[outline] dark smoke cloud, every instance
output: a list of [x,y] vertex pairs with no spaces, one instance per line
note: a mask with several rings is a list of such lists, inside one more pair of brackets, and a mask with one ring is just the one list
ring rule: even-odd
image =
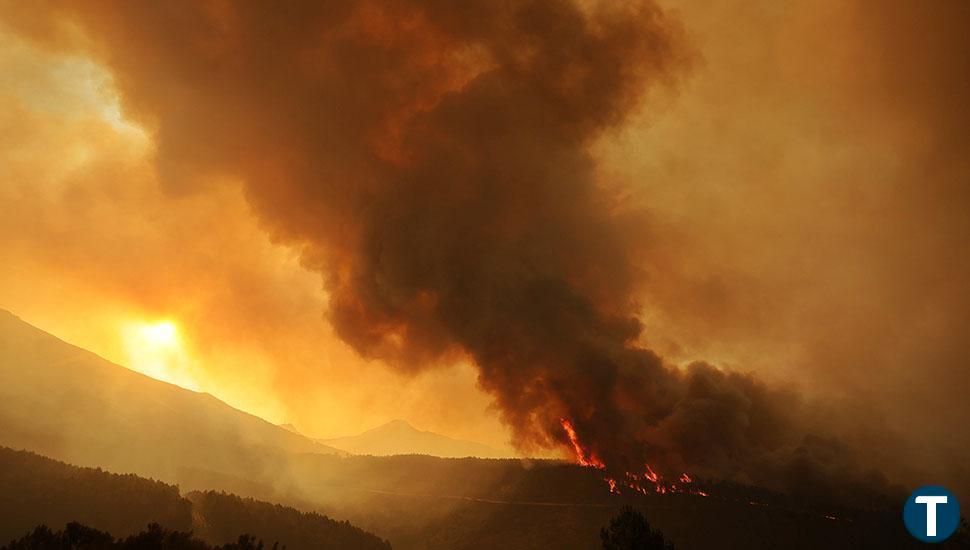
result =
[[8,23],[59,48],[80,45],[111,68],[129,115],[153,131],[161,177],[174,192],[190,193],[212,175],[239,178],[267,229],[281,240],[303,248],[305,264],[323,274],[330,297],[330,319],[340,336],[362,354],[413,371],[465,356],[472,360],[520,447],[570,445],[560,419],[571,419],[585,448],[612,469],[641,471],[645,463],[673,475],[683,471],[790,487],[818,472],[855,476],[847,450],[802,435],[793,396],[769,389],[751,377],[698,363],[681,372],[641,345],[638,294],[644,275],[638,264],[644,220],[599,173],[588,147],[639,109],[647,89],[673,84],[688,71],[692,55],[678,24],[652,3],[492,2],[365,2],[97,3],[6,6]]

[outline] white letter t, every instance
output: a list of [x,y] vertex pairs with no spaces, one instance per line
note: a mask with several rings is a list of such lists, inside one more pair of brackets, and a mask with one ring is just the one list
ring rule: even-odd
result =
[[917,496],[915,499],[915,503],[920,504],[926,504],[927,506],[926,516],[927,530],[926,537],[935,537],[937,534],[937,524],[936,504],[943,504],[947,503],[947,496]]

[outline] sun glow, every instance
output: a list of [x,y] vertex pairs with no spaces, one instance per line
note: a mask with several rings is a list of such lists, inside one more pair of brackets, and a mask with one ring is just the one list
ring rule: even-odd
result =
[[146,326],[141,329],[141,335],[146,341],[159,346],[174,346],[178,345],[178,332],[175,324],[170,321],[164,321],[155,324]]
[[122,325],[122,339],[128,359],[128,367],[156,379],[178,385],[185,388],[199,391],[198,385],[190,370],[191,365],[180,335],[178,327],[173,321],[164,320],[155,322],[136,322]]

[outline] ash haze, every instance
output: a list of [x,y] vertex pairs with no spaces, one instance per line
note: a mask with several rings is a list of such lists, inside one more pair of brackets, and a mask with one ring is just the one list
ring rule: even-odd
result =
[[[74,343],[163,380],[214,394],[241,409],[321,438],[360,432],[400,416],[428,429],[526,455],[560,455],[627,471],[647,462],[668,475],[685,471],[791,491],[887,490],[931,480],[969,494],[968,375],[963,344],[970,325],[970,143],[970,4],[963,1],[723,2],[714,7],[684,2],[382,2],[363,2],[142,4],[0,3],[0,206],[0,306]],[[574,425],[581,456],[575,458],[563,419]]]

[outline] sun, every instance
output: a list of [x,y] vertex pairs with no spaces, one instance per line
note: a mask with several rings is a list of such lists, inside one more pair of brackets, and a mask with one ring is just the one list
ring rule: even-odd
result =
[[141,335],[145,341],[154,345],[162,347],[173,346],[178,345],[178,330],[175,324],[170,321],[163,321],[156,323],[143,326],[140,330]]
[[198,385],[192,373],[191,363],[181,337],[178,325],[173,320],[161,320],[152,322],[130,322],[123,324],[121,332],[123,344],[128,358],[128,367],[151,377],[190,389],[199,390]]

